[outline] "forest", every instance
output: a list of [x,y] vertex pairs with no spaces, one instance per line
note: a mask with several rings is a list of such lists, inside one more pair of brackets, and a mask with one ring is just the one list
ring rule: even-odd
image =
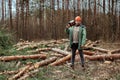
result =
[[[120,23],[120,0],[0,0],[0,80],[120,80]],[[80,16],[82,20],[81,21],[83,25],[85,25],[87,34],[86,38],[86,42],[83,49],[83,52],[85,60],[85,70],[83,70],[79,63],[80,59],[79,55],[79,50],[76,51],[75,62],[75,70],[72,70],[70,66],[70,62],[72,54],[71,53],[72,49],[69,45],[70,41],[68,36],[65,31],[66,27],[71,20],[75,20],[76,16]]]
[[17,37],[17,39],[21,39],[20,38],[27,40],[31,40],[38,39],[38,40],[45,39],[56,39],[66,38],[66,34],[64,31],[65,27],[68,22],[68,21],[72,20],[78,15],[82,17],[82,22],[87,28],[87,33],[89,34],[87,37],[87,38],[92,40],[96,40],[100,39],[110,41],[119,41],[120,33],[120,9],[120,1],[118,0],[0,0],[1,4],[0,9],[1,7],[1,19],[0,23],[1,27],[5,27],[9,28],[9,30],[14,32]]

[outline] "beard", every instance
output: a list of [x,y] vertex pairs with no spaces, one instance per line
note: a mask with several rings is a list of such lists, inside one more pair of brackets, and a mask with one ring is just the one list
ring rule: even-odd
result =
[[80,23],[76,23],[76,26],[80,26]]

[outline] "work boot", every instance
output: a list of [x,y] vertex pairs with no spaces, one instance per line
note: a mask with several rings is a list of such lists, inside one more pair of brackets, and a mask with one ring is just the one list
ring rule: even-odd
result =
[[80,65],[83,67],[84,67],[84,64]]
[[72,64],[70,64],[70,66],[74,71],[74,65]]
[[82,70],[85,70],[85,68],[84,64],[80,65],[82,66]]

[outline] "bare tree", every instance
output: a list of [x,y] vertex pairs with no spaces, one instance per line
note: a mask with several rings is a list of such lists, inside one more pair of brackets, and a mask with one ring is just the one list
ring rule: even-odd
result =
[[[16,0],[16,30],[17,34],[15,35],[19,36],[19,0]],[[17,38],[18,38],[18,37],[17,36]]]
[[4,0],[2,0],[2,4],[1,2],[2,8],[2,18],[1,21],[3,25],[4,23]]
[[105,7],[106,9],[105,4],[105,0],[103,0],[103,12],[105,16]]
[[12,18],[12,0],[9,0],[9,4],[8,2],[9,7],[10,19],[10,29],[13,29],[13,25]]

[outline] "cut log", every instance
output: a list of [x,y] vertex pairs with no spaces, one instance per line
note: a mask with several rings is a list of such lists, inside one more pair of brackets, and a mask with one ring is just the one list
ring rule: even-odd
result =
[[40,45],[42,44],[40,43],[31,43],[31,44],[20,47],[17,49],[15,50],[19,50],[17,51],[22,50],[26,48],[35,48],[39,46]]
[[[89,56],[96,54],[94,52],[90,51],[83,50],[83,53],[86,55],[91,55]],[[76,54],[78,54],[78,50],[77,49]]]
[[92,41],[90,40],[88,40],[85,45],[86,46],[88,46],[92,44]]
[[46,55],[44,54],[37,54],[33,55],[20,55],[10,56],[6,56],[0,57],[0,61],[9,61],[21,59],[38,59],[38,58],[42,59],[46,59]]
[[18,63],[17,62],[16,67],[18,67],[22,64],[21,63],[19,60]]
[[18,47],[26,45],[29,45],[33,42],[25,41],[21,41],[23,42],[19,42],[15,45],[12,46],[17,47]]
[[31,66],[29,65],[20,70],[17,74],[7,80],[15,80],[25,73],[29,68]]
[[[52,63],[49,65],[54,66],[59,65],[66,62],[66,61],[70,60],[72,54],[66,51],[65,51],[58,49],[53,48],[53,50],[60,53],[64,55],[68,55],[60,59],[59,60]],[[90,55],[94,55],[95,53],[94,52],[86,51],[84,49],[83,53],[84,51],[84,54]],[[75,53],[78,54],[78,51]]]
[[69,42],[71,40],[65,39],[61,39],[62,42]]
[[50,54],[50,56],[61,57],[65,57],[61,54],[53,53],[54,54]]
[[[53,48],[50,50],[57,52],[66,56],[69,54],[71,54],[71,53],[60,49],[54,48]],[[89,51],[83,50],[83,53],[87,55],[94,55],[96,53]],[[78,55],[78,51],[77,49],[77,53]]]
[[116,49],[111,51],[112,54],[116,53],[120,53],[120,49]]
[[100,43],[100,40],[98,41],[93,42],[91,45],[88,46],[93,47],[97,46],[98,43]]
[[18,71],[3,71],[5,72],[0,72],[0,75],[5,74],[9,74],[9,75],[18,73]]
[[66,61],[70,60],[71,56],[71,54],[70,54],[66,56],[50,64],[50,66],[56,66],[66,62]]
[[107,54],[110,55],[112,54],[111,51],[108,51]]
[[59,53],[66,56],[67,55],[72,53],[59,49],[55,48],[54,48],[50,49],[55,52]]
[[107,64],[111,64],[113,62],[109,61],[105,61],[104,63]]
[[25,79],[32,75],[39,72],[38,68],[37,70],[36,68],[35,70],[25,74],[17,80],[27,80]]
[[95,60],[109,60],[120,59],[120,54],[109,54],[111,55],[105,54],[107,55],[97,55],[93,56],[95,55],[91,56],[85,56],[86,59],[94,61]]
[[28,51],[26,52],[29,53],[36,53],[42,51],[48,51],[52,49],[50,48],[39,48],[39,49]]
[[93,42],[90,40],[89,39],[85,45],[85,49],[89,49],[93,47],[97,46],[100,41],[97,41]]
[[64,42],[69,42],[71,40],[67,39],[60,39]]
[[34,65],[29,68],[29,70],[35,69],[41,67],[41,66],[45,66],[55,61],[56,61],[57,57],[51,57],[51,58],[44,60],[40,62],[35,63]]
[[83,50],[83,53],[87,55],[95,55],[95,53],[91,51],[89,51]]
[[101,52],[107,53],[109,50],[101,48],[96,47],[92,47],[93,49]]
[[65,45],[64,51],[67,51],[69,46],[70,45]]

